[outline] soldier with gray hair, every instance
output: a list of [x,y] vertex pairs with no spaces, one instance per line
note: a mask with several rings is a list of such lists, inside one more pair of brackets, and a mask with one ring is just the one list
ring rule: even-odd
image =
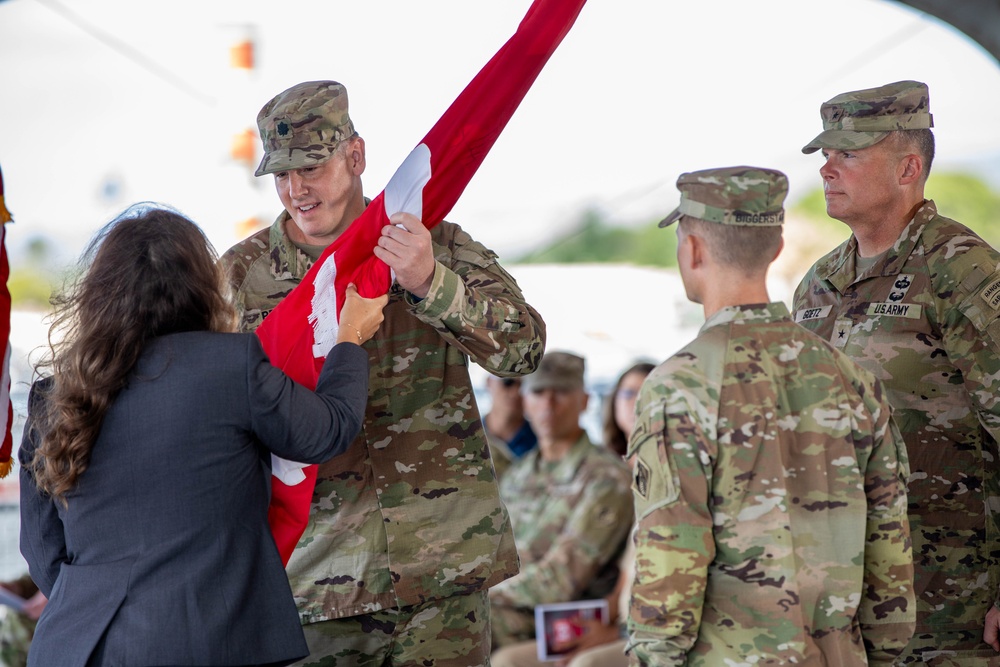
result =
[[820,169],[828,214],[849,226],[852,237],[812,266],[795,294],[796,321],[828,340],[884,382],[907,448],[911,467],[909,483],[909,516],[912,530],[917,606],[917,630],[901,660],[902,664],[999,666],[1000,584],[1000,467],[1000,254],[968,228],[939,214],[935,203],[924,198],[924,187],[935,149],[927,85],[916,81],[904,81],[838,95],[821,105],[823,131],[802,149],[806,154],[821,150],[825,161]]
[[769,301],[765,273],[781,249],[787,179],[781,172],[753,167],[729,167],[682,174],[677,182],[681,204],[660,225],[678,224],[678,265],[689,299],[703,305],[706,321],[696,339],[654,370],[643,383],[636,407],[637,421],[629,441],[637,526],[634,534],[636,565],[629,622],[630,664],[648,666],[786,665],[856,667],[892,664],[912,635],[915,611],[906,500],[907,458],[879,382],[819,337],[794,324],[784,303]]
[[[383,325],[366,345],[370,364],[369,397],[362,433],[340,458],[319,466],[308,524],[286,567],[311,654],[302,665],[425,665],[463,667],[489,664],[490,628],[487,589],[518,572],[518,561],[508,515],[502,503],[468,371],[470,358],[495,376],[517,377],[534,371],[544,347],[544,323],[493,253],[454,224],[444,221],[429,231],[416,216],[400,212],[383,228],[374,253],[395,273]],[[243,331],[251,331],[298,284],[323,251],[352,225],[368,204],[360,180],[366,168],[365,143],[350,120],[346,87],[332,80],[300,83],[277,95],[262,108],[257,119],[265,152],[256,175],[272,174],[284,210],[270,227],[234,246],[222,259],[231,271]]]

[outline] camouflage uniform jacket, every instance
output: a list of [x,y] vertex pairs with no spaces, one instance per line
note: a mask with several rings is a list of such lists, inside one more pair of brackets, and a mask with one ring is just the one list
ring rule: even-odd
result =
[[519,459],[531,449],[537,446],[537,438],[527,420],[524,421],[519,429],[509,441],[490,431],[487,425],[488,415],[483,420],[485,433],[490,447],[495,471],[499,480],[515,461]]
[[605,448],[593,445],[585,432],[570,451],[558,462],[544,462],[537,447],[512,465],[502,479],[501,494],[510,512],[516,542],[522,561],[520,574],[496,586],[490,593],[492,603],[533,612],[535,604],[569,601],[579,599],[597,574],[608,564],[613,564],[622,551],[633,518],[629,470],[620,457]]
[[906,444],[912,473],[908,485],[918,607],[913,650],[919,651],[925,637],[928,650],[957,649],[968,657],[997,656],[981,639],[984,617],[1000,588],[1000,469],[997,443],[1000,429],[1000,255],[966,227],[938,215],[934,203],[927,200],[895,243],[871,268],[856,276],[856,242],[853,237],[817,263],[798,287],[795,298],[796,318],[802,325],[830,341],[883,381],[897,424]]
[[484,429],[490,449],[495,473],[499,481],[517,457],[513,454],[506,440],[492,433],[488,428],[484,418]]
[[[319,468],[309,523],[286,568],[303,624],[351,616],[482,590],[518,572],[518,560],[507,513],[501,501],[468,371],[469,356],[495,376],[517,376],[533,372],[543,351],[545,331],[540,315],[526,303],[515,281],[496,261],[496,255],[452,223],[442,222],[431,231],[437,263],[428,297],[418,301],[394,283],[381,328],[364,347],[369,351],[370,393],[362,432],[346,453]],[[274,224],[230,249],[222,259],[230,268],[244,331],[253,331],[267,313],[301,280],[312,262],[288,240],[283,225],[292,223],[284,211]]]
[[628,627],[632,664],[655,666],[797,665],[801,667],[889,665],[910,639],[915,619],[911,552],[906,513],[907,458],[880,385],[847,357],[791,321],[784,303],[723,308],[708,319],[696,339],[648,375],[640,392],[629,452],[634,458],[633,489],[636,508],[636,569]]

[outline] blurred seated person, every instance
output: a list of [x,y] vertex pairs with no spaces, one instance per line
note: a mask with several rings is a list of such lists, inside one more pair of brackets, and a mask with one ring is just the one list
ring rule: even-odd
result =
[[584,387],[585,359],[573,353],[555,351],[545,353],[537,370],[523,379],[522,389],[526,415],[538,437],[538,446],[512,465],[501,481],[500,493],[508,509],[521,562],[520,573],[490,589],[493,649],[535,638],[534,609],[535,605],[605,597],[614,587],[618,573],[617,562],[622,553],[633,518],[630,471],[620,457],[592,443],[579,422],[589,400]]
[[47,599],[27,573],[19,578],[8,581],[0,582],[0,587],[26,601],[21,611],[5,605],[0,607],[0,664],[4,667],[26,667],[28,652],[38,619],[46,605]]
[[[627,637],[625,630],[634,566],[634,549],[630,539],[626,539],[626,548],[619,562],[619,575],[614,590],[607,597],[609,609],[608,622],[585,621],[583,634],[553,648],[564,655],[555,663],[556,667],[628,667],[628,658],[624,652]],[[656,367],[650,363],[637,363],[625,370],[619,377],[604,404],[602,426],[605,447],[619,456],[624,456],[629,436],[636,422],[635,403],[639,389],[647,375]],[[532,640],[508,645],[498,650],[491,658],[492,667],[544,667],[549,664],[538,659],[536,641]]]
[[604,446],[620,456],[625,457],[630,434],[635,422],[635,405],[639,390],[647,375],[655,368],[654,364],[647,362],[639,362],[626,369],[619,377],[603,406],[602,427],[603,442]]
[[498,480],[512,463],[522,457],[537,446],[537,438],[524,414],[523,399],[520,392],[521,378],[502,378],[489,374],[486,381],[486,386],[491,398],[490,412],[482,419],[493,458],[494,466]]

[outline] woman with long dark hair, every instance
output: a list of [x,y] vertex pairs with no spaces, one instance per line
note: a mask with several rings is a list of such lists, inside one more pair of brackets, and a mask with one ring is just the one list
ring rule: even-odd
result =
[[604,446],[621,456],[625,456],[630,435],[635,423],[634,410],[638,391],[647,375],[656,367],[653,363],[639,362],[626,369],[618,378],[611,392],[606,398],[602,411],[602,427]]
[[359,345],[378,329],[386,299],[364,300],[350,289],[341,316],[341,334],[327,358],[314,394],[270,365],[255,335],[233,333],[235,318],[224,276],[211,245],[197,225],[175,211],[144,204],[127,210],[98,234],[85,253],[82,272],[64,295],[54,300],[57,309],[50,334],[51,354],[30,394],[28,422],[21,448],[21,547],[33,578],[50,600],[39,621],[29,655],[29,665],[286,665],[308,654],[285,573],[267,524],[271,456],[317,464],[344,451],[360,429],[367,397],[367,354]]

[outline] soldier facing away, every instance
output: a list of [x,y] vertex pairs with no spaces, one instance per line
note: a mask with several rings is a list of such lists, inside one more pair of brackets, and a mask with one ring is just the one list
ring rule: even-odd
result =
[[815,264],[795,291],[796,320],[840,348],[883,382],[907,448],[912,473],[908,485],[917,599],[917,628],[901,662],[907,664],[1000,666],[997,637],[1000,612],[994,606],[1000,594],[1000,474],[998,470],[1000,419],[1000,255],[968,228],[939,214],[933,201],[924,199],[924,187],[935,151],[927,85],[914,81],[903,81],[879,87],[841,94],[822,104],[823,132],[802,149],[806,154],[821,150],[825,160],[821,170],[828,215],[849,225],[853,236]]
[[905,485],[908,461],[879,382],[826,342],[793,323],[784,304],[769,301],[765,281],[767,268],[780,251],[787,180],[781,172],[751,167],[729,167],[680,175],[681,205],[659,225],[678,223],[678,264],[689,300],[702,304],[707,318],[696,339],[649,374],[639,393],[636,425],[629,442],[637,525],[635,532],[636,564],[629,623],[630,664],[656,667],[795,664],[801,667],[890,665],[912,635],[915,611]]
[[[301,665],[422,665],[441,667],[487,665],[490,648],[488,588],[518,572],[518,561],[508,516],[500,497],[467,366],[470,358],[496,376],[514,377],[533,372],[543,352],[545,328],[540,315],[528,305],[515,281],[497,262],[497,256],[456,225],[444,221],[429,231],[415,215],[394,214],[373,252],[395,272],[382,327],[365,346],[370,361],[369,398],[362,433],[341,457],[320,466],[307,526],[286,567],[311,654]],[[222,259],[231,269],[243,331],[251,331],[300,281],[325,248],[343,233],[368,205],[360,181],[366,165],[364,140],[354,131],[344,85],[333,81],[300,83],[274,97],[257,115],[265,153],[256,175],[272,174],[284,210],[272,225],[230,249]]]

